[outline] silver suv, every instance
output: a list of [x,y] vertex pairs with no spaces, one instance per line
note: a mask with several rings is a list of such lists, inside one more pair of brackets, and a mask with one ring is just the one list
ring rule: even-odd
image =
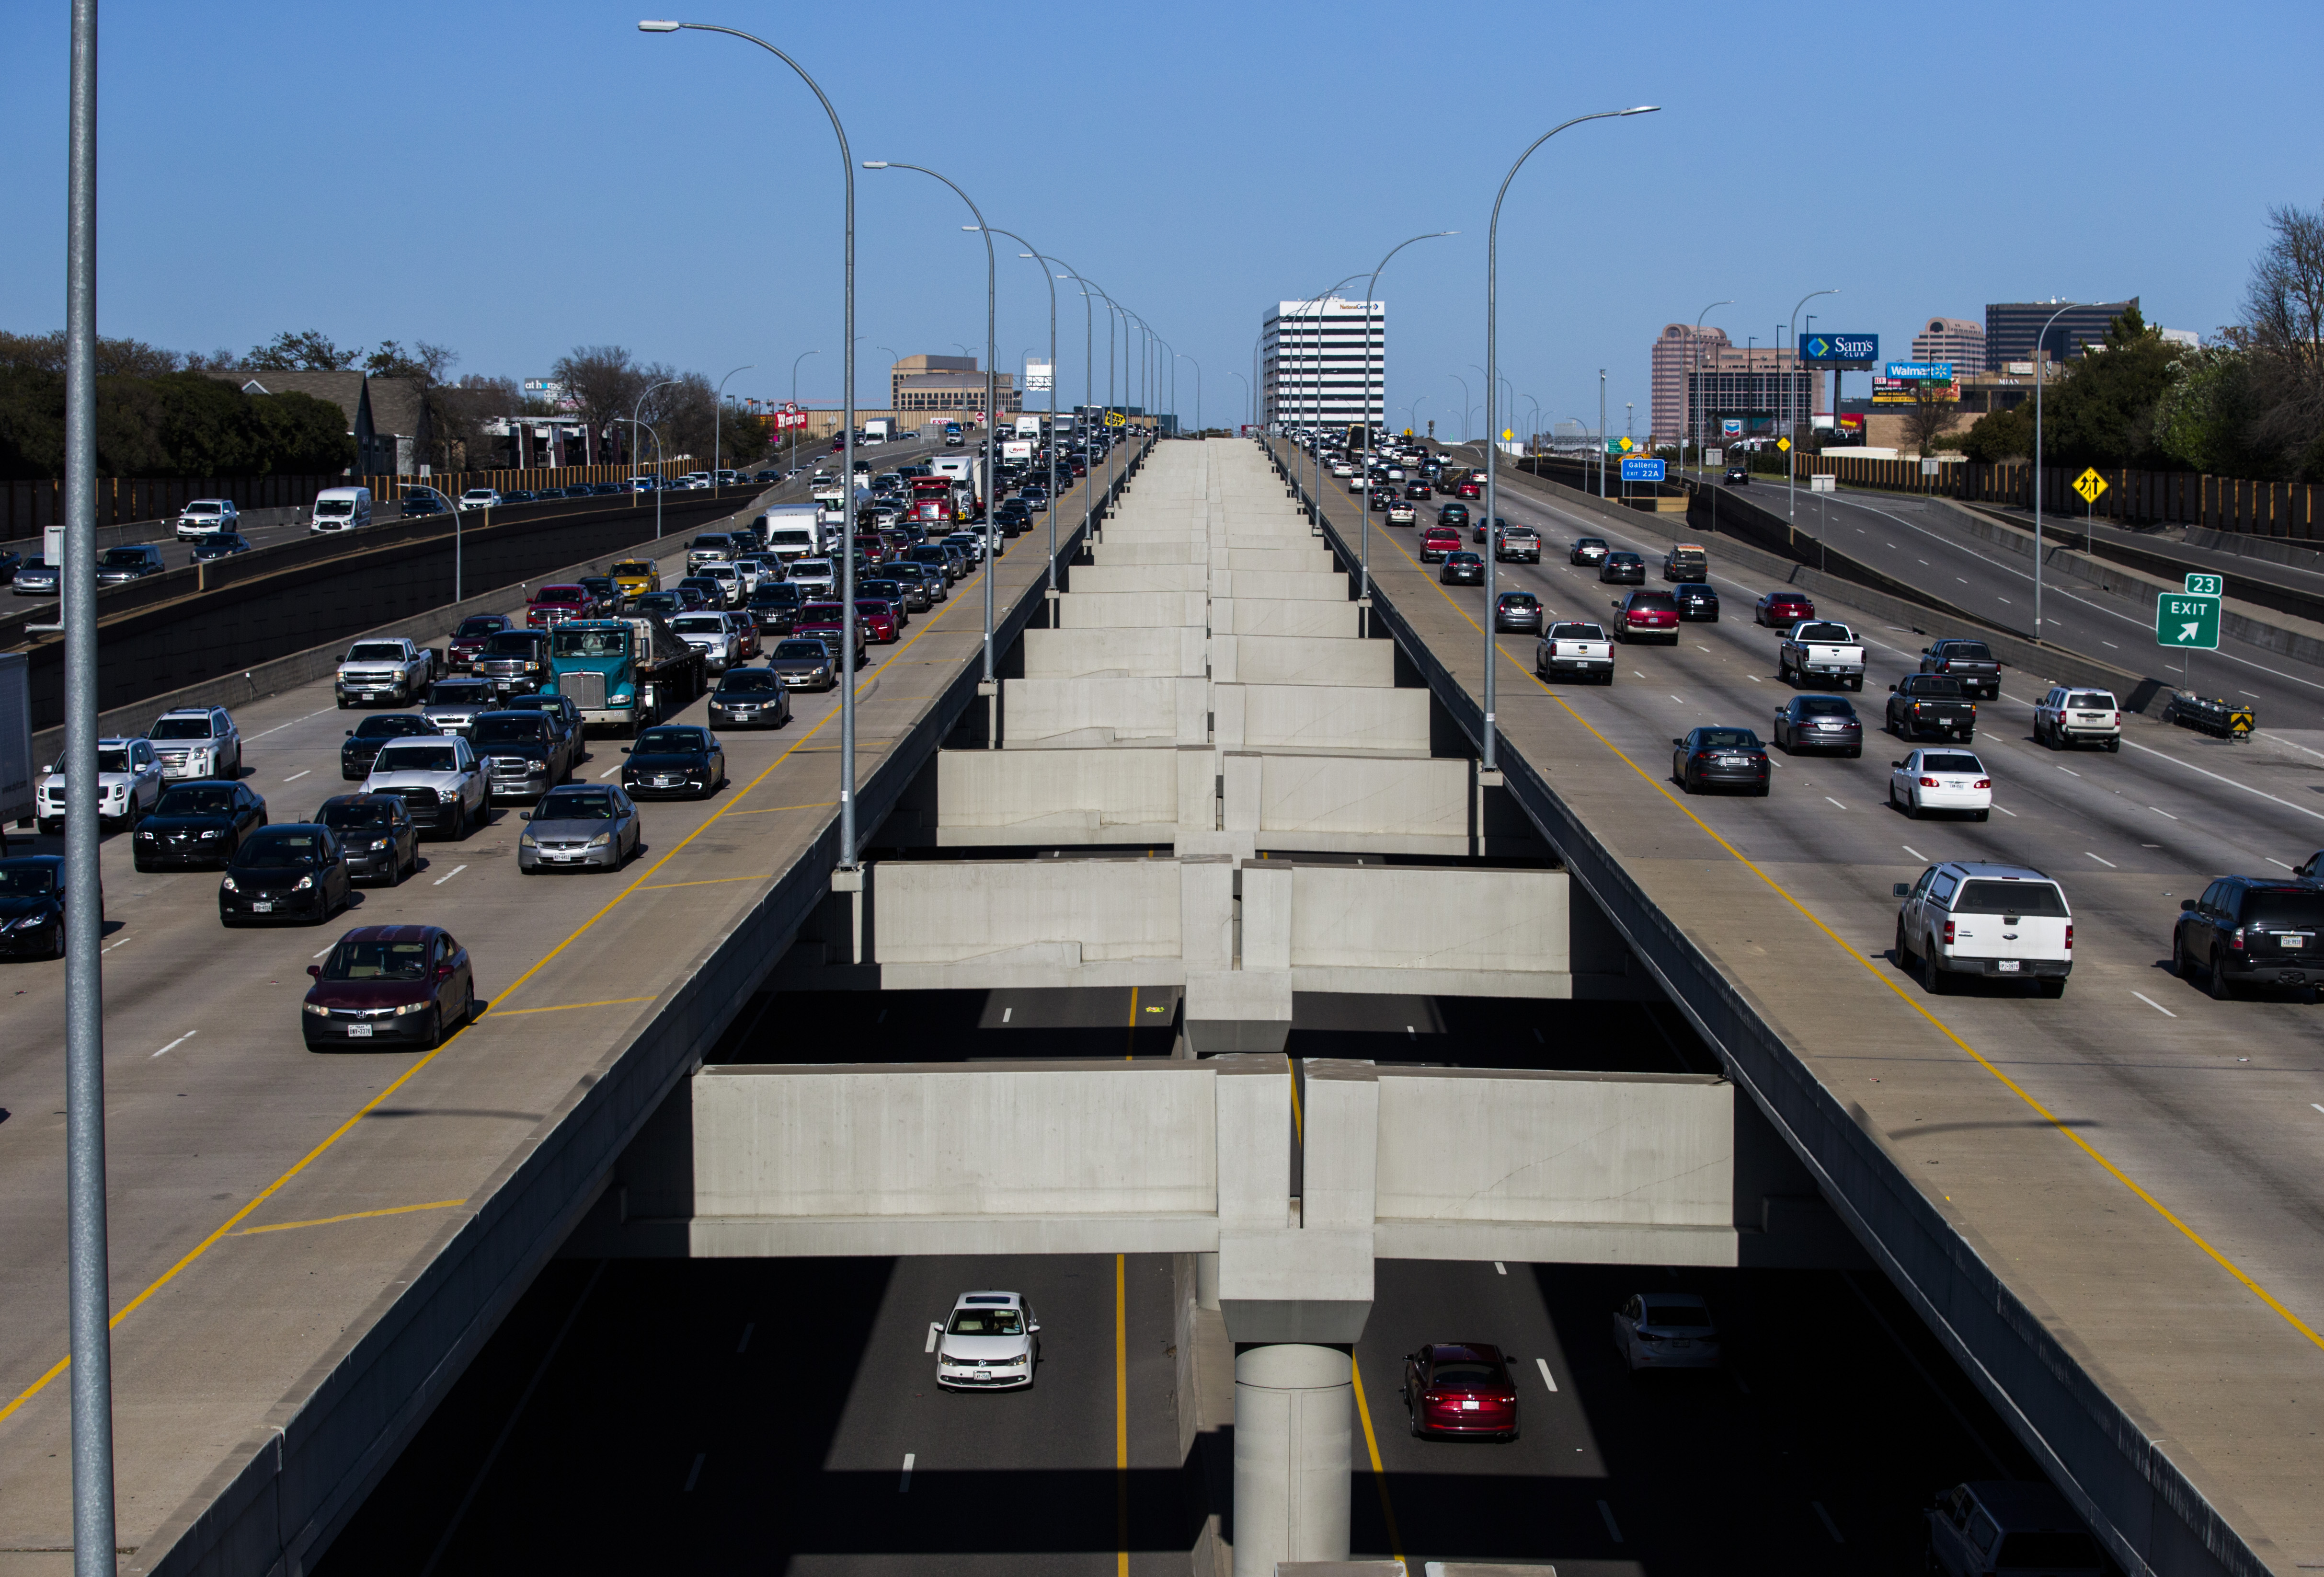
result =
[[2121,745],[2121,714],[2117,700],[2109,691],[2053,686],[2036,705],[2033,726],[2034,741],[2057,750],[2081,743],[2097,744],[2117,753]]
[[2045,997],[2061,997],[2072,965],[2073,932],[2070,909],[2059,884],[2036,869],[2001,863],[1950,862],[1930,866],[1915,883],[1895,883],[1892,891],[1901,901],[1895,929],[1895,960],[1900,968],[1918,973],[1931,995],[1947,992],[1955,975],[2035,980]]
[[150,727],[146,737],[152,740],[163,779],[168,781],[217,779],[235,779],[241,776],[242,752],[238,731],[228,711],[222,707],[187,707],[166,712]]

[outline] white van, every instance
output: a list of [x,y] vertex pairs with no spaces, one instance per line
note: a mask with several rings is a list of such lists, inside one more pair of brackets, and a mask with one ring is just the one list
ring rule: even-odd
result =
[[372,522],[373,497],[369,489],[361,487],[341,487],[323,490],[317,494],[312,506],[309,532],[355,530],[367,527]]

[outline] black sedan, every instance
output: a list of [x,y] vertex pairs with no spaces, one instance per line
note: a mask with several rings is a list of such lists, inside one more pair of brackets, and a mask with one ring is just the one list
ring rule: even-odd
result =
[[766,668],[742,668],[727,670],[708,699],[708,715],[714,725],[781,728],[791,721],[791,708],[784,677]]
[[708,728],[692,725],[661,725],[646,730],[632,746],[624,746],[620,785],[633,798],[709,798],[724,783],[725,764],[722,744]]
[[184,783],[168,788],[133,835],[133,864],[140,873],[175,868],[225,866],[251,835],[268,824],[265,801],[243,783],[205,781]]
[[1586,537],[1575,540],[1569,550],[1569,561],[1571,565],[1584,566],[1600,563],[1609,552],[1609,545],[1604,540],[1592,537]]
[[1796,754],[1810,751],[1839,751],[1852,759],[1861,757],[1862,724],[1849,701],[1840,697],[1823,695],[1796,695],[1774,713],[1773,742],[1788,753]]
[[1508,592],[1499,594],[1496,600],[1494,624],[1496,632],[1516,631],[1540,633],[1544,628],[1544,609],[1537,596],[1530,592]]
[[1374,512],[1388,512],[1395,502],[1387,489],[1370,489],[1368,493],[1368,508]]
[[1749,482],[1749,474],[1747,466],[1738,465],[1726,467],[1723,478],[1724,484],[1734,485],[1748,485]]
[[336,796],[324,801],[315,819],[337,835],[350,880],[375,880],[393,886],[418,870],[418,827],[401,798],[392,794],[355,794]]
[[1403,491],[1403,495],[1406,500],[1413,502],[1427,502],[1433,498],[1433,491],[1425,481],[1414,480],[1407,483]]
[[249,838],[235,856],[221,881],[218,901],[222,924],[232,928],[249,919],[296,917],[318,925],[347,904],[350,891],[349,873],[337,835],[321,824],[296,823],[265,827]]
[[1606,584],[1633,584],[1643,585],[1646,573],[1644,560],[1638,554],[1627,552],[1610,552],[1606,554],[1600,567],[1600,580]]
[[1714,588],[1706,583],[1681,583],[1674,587],[1673,593],[1682,622],[1718,622],[1720,610],[1719,597]]
[[359,781],[367,777],[379,751],[392,739],[436,734],[441,732],[429,718],[415,713],[373,714],[356,729],[347,731],[342,748],[342,778],[349,781]]
[[1714,785],[1746,787],[1762,798],[1767,794],[1772,769],[1765,747],[1752,730],[1737,727],[1700,727],[1674,741],[1673,776],[1689,794]]
[[221,530],[205,536],[193,544],[191,558],[194,562],[202,563],[252,550],[252,544],[238,532]]
[[1473,552],[1463,550],[1446,554],[1440,574],[1440,583],[1449,585],[1459,584],[1483,585],[1485,567],[1480,556]]
[[50,959],[62,958],[66,948],[67,877],[62,855],[31,855],[0,859],[0,954]]

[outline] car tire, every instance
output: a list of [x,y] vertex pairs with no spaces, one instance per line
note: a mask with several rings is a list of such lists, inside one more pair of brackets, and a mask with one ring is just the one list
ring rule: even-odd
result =
[[1896,923],[1894,947],[1895,961],[1899,968],[1908,973],[1912,973],[1917,968],[1917,960],[1910,950],[1904,921],[1901,915]]
[[1950,988],[1947,973],[1940,965],[1932,949],[1921,955],[1921,978],[1924,989],[1929,995],[1937,996],[1948,994]]
[[2108,739],[2106,743],[2106,749],[2110,753],[2118,753],[2121,747],[2121,738],[2117,735]]
[[60,919],[52,928],[52,944],[48,956],[51,961],[61,960],[65,957],[68,948],[65,923]]
[[433,1051],[441,1047],[445,1028],[439,1009],[430,1008],[427,1031],[421,1041],[422,1050]]
[[469,833],[469,820],[465,800],[456,801],[456,815],[454,824],[447,835],[450,841],[458,842],[465,841]]
[[1683,791],[1689,795],[1700,794],[1700,786],[1694,771],[1691,766],[1681,770],[1680,779]]
[[155,868],[142,859],[133,856],[133,870],[139,873],[152,873]]
[[2215,951],[2206,975],[2206,987],[2209,994],[2216,1001],[2228,1001],[2236,1000],[2237,989],[2227,978],[2220,960]]

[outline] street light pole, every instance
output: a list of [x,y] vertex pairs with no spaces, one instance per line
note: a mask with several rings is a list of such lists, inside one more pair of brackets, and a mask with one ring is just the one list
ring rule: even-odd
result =
[[798,435],[803,426],[797,420],[801,413],[798,410],[798,373],[799,363],[807,356],[820,353],[816,350],[810,349],[795,357],[792,376],[792,409],[789,414],[793,420],[789,429],[792,438],[791,469],[796,470],[798,466],[797,451]]
[[[1371,475],[1372,429],[1370,421],[1372,375],[1370,321],[1379,277],[1394,256],[1406,246],[1425,239],[1449,237],[1458,233],[1448,231],[1415,235],[1389,249],[1372,272],[1365,294],[1364,318],[1363,373],[1360,402],[1365,433],[1363,470],[1366,484],[1362,513],[1361,549],[1360,558],[1360,604],[1368,609],[1370,597],[1369,549]],[[1368,613],[1360,613],[1360,626],[1368,635]],[[1382,402],[1385,421],[1385,397],[1383,378]]]
[[2038,643],[2043,640],[2043,397],[2048,362],[2046,352],[2047,334],[2061,315],[2080,303],[2062,303],[2046,322],[2034,347],[2036,390],[2035,449],[2033,479],[2034,512],[2034,640]]
[[1464,379],[1458,374],[1444,374],[1462,386],[1464,394],[1463,415],[1462,435],[1464,445],[1468,440],[1469,433],[1469,414],[1473,403]]
[[722,431],[723,422],[723,384],[742,370],[752,370],[755,364],[733,369],[720,380],[714,396],[714,443],[712,459],[712,482],[715,499],[717,484],[716,472],[723,467]]
[[1196,426],[1198,438],[1204,430],[1202,416],[1203,392],[1203,373],[1199,361],[1187,353],[1174,353],[1177,358],[1185,359],[1194,364],[1197,377],[1197,400]]
[[[1796,326],[1800,309],[1807,300],[1822,295],[1840,293],[1838,287],[1812,291],[1796,302],[1791,316],[1791,330],[1785,343],[1794,355],[1794,374],[1785,376],[1784,384],[1785,408],[1787,411],[1791,409],[1797,368],[1799,364]],[[1793,514],[1795,506],[1797,441],[1794,435],[1796,429],[1796,418],[1794,414],[1783,436],[1787,441],[1787,518]],[[1780,367],[1780,350],[1777,358]]]
[[[819,84],[784,51],[751,33],[720,25],[644,20],[638,24],[641,32],[671,32],[684,29],[724,33],[761,47],[790,67],[814,93],[827,114],[837,141],[844,184],[844,369],[842,600],[852,622],[854,604],[853,567],[856,523],[853,495],[855,410],[854,168],[842,122]],[[841,689],[842,752],[840,869],[853,871],[858,863],[855,795],[856,687],[851,656],[847,683]]]
[[1691,344],[1692,362],[1689,425],[1692,434],[1698,466],[1702,464],[1703,444],[1702,401],[1701,392],[1701,331],[1702,319],[1709,311],[1720,305],[1736,304],[1730,300],[1709,304],[1698,314]]
[[1049,440],[1047,447],[1049,464],[1048,498],[1047,511],[1049,520],[1048,591],[1052,596],[1057,595],[1056,538],[1057,488],[1056,484],[1056,309],[1054,279],[1048,265],[1053,261],[1038,253],[1026,239],[1004,229],[997,231],[1027,248],[1019,256],[1038,263],[1049,293],[1049,383],[1048,393]]
[[[676,385],[677,380],[665,380],[650,385],[641,392],[633,404],[632,425],[632,484],[639,475],[639,459],[635,446],[635,435],[643,401],[648,395],[661,387]],[[656,477],[656,539],[662,535],[662,493],[667,476]],[[663,453],[657,432],[657,465],[663,459]]]
[[1607,497],[1605,468],[1606,441],[1607,372],[1605,368],[1600,368],[1600,396],[1597,438],[1598,462],[1600,497],[1601,501]]

